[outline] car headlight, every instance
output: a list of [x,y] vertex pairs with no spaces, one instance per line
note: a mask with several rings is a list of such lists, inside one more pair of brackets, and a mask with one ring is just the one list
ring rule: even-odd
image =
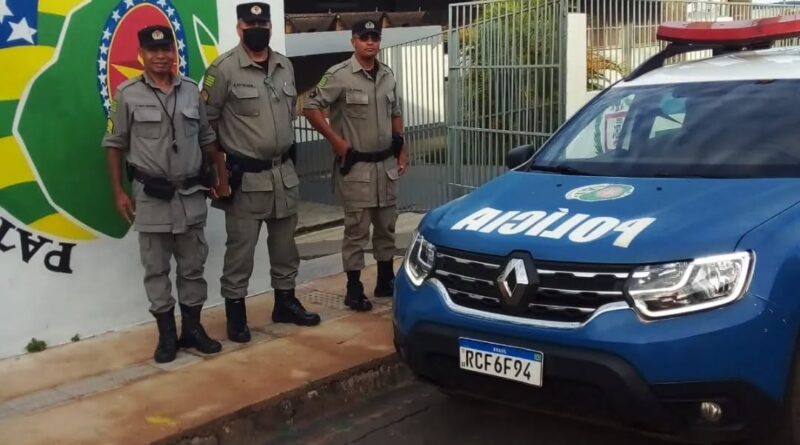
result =
[[639,313],[648,318],[668,317],[723,306],[739,299],[745,292],[751,276],[753,256],[749,251],[731,254],[701,258],[694,261],[645,266],[635,270],[627,283],[627,292]]
[[433,269],[435,261],[436,251],[435,246],[431,243],[425,240],[423,236],[415,232],[410,245],[407,251],[404,264],[406,272],[411,282],[416,286],[420,286],[428,276]]

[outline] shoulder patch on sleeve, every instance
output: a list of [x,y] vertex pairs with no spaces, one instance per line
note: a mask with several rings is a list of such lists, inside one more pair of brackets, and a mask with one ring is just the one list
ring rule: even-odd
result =
[[213,75],[209,73],[210,74],[206,74],[205,79],[204,77],[203,85],[208,88],[212,88],[215,85],[216,81],[216,77]]
[[108,134],[111,134],[113,132],[114,128],[114,123],[112,119],[108,118],[107,121],[107,128],[106,130]]
[[317,88],[324,88],[328,84],[333,74],[329,72],[324,75],[323,76],[317,85]]

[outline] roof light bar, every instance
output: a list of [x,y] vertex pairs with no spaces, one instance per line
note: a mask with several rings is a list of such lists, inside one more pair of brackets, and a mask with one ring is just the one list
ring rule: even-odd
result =
[[719,44],[729,46],[745,46],[770,44],[776,40],[794,37],[800,37],[800,14],[759,19],[723,22],[668,22],[659,26],[657,33],[657,39],[673,43],[704,45],[709,44]]
[[712,50],[715,54],[726,49],[723,45],[715,44],[698,45],[688,44],[681,44],[671,43],[658,53],[651,57],[632,71],[625,79],[627,82],[633,80],[653,70],[663,67],[666,60],[672,57],[683,54],[697,51]]
[[800,37],[800,14],[759,19],[723,22],[667,22],[660,25],[657,31],[657,39],[670,42],[664,49],[631,72],[624,80],[629,81],[663,66],[666,59],[678,55],[696,51],[711,50],[714,55],[732,52],[770,48],[776,40]]

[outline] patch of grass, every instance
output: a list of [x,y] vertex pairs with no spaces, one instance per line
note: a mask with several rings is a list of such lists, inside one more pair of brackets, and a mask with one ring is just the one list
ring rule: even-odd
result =
[[26,347],[26,351],[30,353],[34,353],[43,351],[47,349],[47,344],[45,341],[39,340],[33,337]]
[[79,342],[81,339],[79,334],[76,334],[71,338],[71,342],[76,343],[74,342]]

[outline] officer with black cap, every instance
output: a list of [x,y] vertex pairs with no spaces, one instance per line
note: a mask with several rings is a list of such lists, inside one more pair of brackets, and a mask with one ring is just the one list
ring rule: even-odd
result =
[[265,3],[247,3],[237,6],[238,23],[237,29],[241,44],[216,59],[207,70],[202,93],[211,123],[218,130],[220,143],[230,176],[220,179],[226,185],[219,195],[233,195],[224,202],[213,204],[226,212],[227,239],[221,290],[226,302],[227,333],[230,340],[243,343],[251,340],[247,320],[245,300],[254,265],[254,255],[262,223],[267,227],[271,279],[275,294],[272,321],[309,326],[319,324],[320,316],[307,312],[295,295],[296,280],[300,259],[294,237],[298,218],[299,181],[291,154],[294,144],[294,127],[296,96],[293,67],[288,58],[268,48],[271,35],[270,6]]
[[[170,27],[150,26],[139,31],[140,56],[144,67],[144,73],[121,84],[113,99],[103,146],[107,148],[108,164],[117,210],[139,233],[140,258],[145,270],[144,285],[150,304],[150,311],[158,322],[159,340],[154,356],[155,361],[162,363],[175,360],[178,347],[195,348],[204,353],[215,353],[221,350],[220,343],[209,338],[200,322],[202,307],[207,298],[207,284],[204,278],[204,269],[208,248],[204,235],[207,214],[206,195],[218,176],[210,161],[218,150],[215,133],[209,124],[197,83],[188,78],[175,74],[176,54],[174,34]],[[182,316],[181,335],[178,339],[174,314],[175,301],[171,294],[170,261],[174,257],[177,263],[177,293]],[[129,197],[122,184],[122,156],[126,157],[133,198]]]
[[[377,59],[382,35],[381,23],[370,20],[361,20],[353,26],[351,42],[355,50],[351,58],[329,69],[306,101],[304,113],[308,120],[331,144],[340,164],[334,171],[338,193],[345,210],[345,231],[342,249],[343,263],[348,278],[345,304],[355,311],[368,311],[373,307],[365,294],[360,278],[364,263],[364,249],[369,241],[371,224],[373,230],[372,241],[378,268],[377,286],[374,290],[375,297],[392,297],[394,289],[393,257],[395,250],[395,238],[397,182],[408,166],[408,156],[404,145],[402,113],[394,74],[390,68]],[[321,111],[330,106],[330,125]]]

